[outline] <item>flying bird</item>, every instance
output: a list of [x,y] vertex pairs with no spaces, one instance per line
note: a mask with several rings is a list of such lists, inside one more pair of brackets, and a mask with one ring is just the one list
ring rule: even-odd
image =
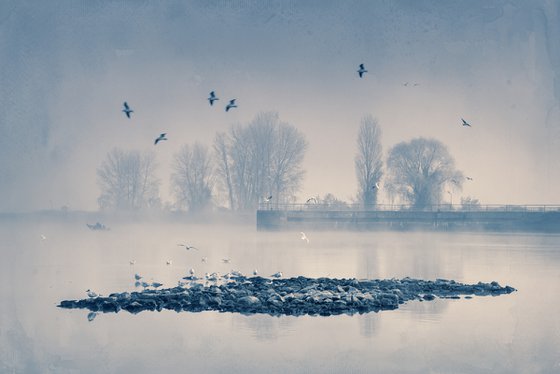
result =
[[317,199],[314,197],[310,197],[312,198],[307,199],[306,204],[309,204],[313,202],[313,203],[317,203]]
[[380,187],[380,186],[378,182],[376,182],[372,188],[373,190],[378,189],[379,191]]
[[158,138],[155,139],[154,144],[155,145],[159,144],[157,143],[164,140],[169,140],[166,137],[166,133],[161,133],[163,134],[160,134]]
[[235,103],[236,99],[231,99],[233,100],[230,100],[225,109],[226,112],[230,111],[229,110],[229,109],[236,108],[237,108],[237,105]]
[[172,265],[172,260],[170,259],[166,261],[166,265]]
[[467,175],[466,179],[470,181],[474,180],[473,179],[472,177],[468,177]]
[[43,239],[43,241],[47,239],[48,238],[44,235],[42,234],[40,235],[41,239],[42,241]]
[[359,70],[357,71],[358,73],[360,78],[362,78],[364,73],[368,72],[368,70],[366,70],[363,63],[359,65]]
[[123,107],[124,105],[124,109],[121,111],[124,112],[128,119],[129,118],[130,120],[131,116],[131,113],[135,112],[131,109],[130,108],[127,102],[124,102]]
[[270,202],[272,199],[272,195],[269,196],[265,198],[265,202]]
[[308,243],[309,243],[309,239],[308,238],[304,232],[300,232],[301,238],[301,240],[306,241]]
[[207,261],[207,257],[202,257],[201,260],[202,263],[206,263]]
[[462,122],[462,126],[466,126],[471,127],[471,125],[462,118],[461,117]]
[[214,91],[211,91],[209,95],[208,100],[211,106],[213,105],[214,101],[219,100],[218,96],[217,98]]
[[221,260],[223,261],[221,262],[226,263],[230,263],[231,259],[227,258],[225,258]]
[[199,249],[193,246],[190,246],[186,244],[176,244],[179,246],[185,247],[186,250],[190,250],[192,249],[197,250]]
[[135,265],[136,263],[136,261],[134,260],[130,260],[129,263],[131,265]]

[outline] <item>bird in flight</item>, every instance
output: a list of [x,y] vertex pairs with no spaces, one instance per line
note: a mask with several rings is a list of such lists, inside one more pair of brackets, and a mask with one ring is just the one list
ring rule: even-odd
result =
[[378,189],[379,191],[380,187],[380,186],[378,182],[376,182],[372,188],[373,190]]
[[202,257],[201,260],[202,263],[207,263],[207,257]]
[[179,246],[185,247],[186,250],[190,250],[192,249],[197,250],[199,249],[193,246],[189,246],[188,244],[176,244]]
[[221,260],[223,261],[221,262],[226,263],[230,263],[231,260],[229,258],[225,258]]
[[45,235],[41,234],[40,236],[42,241],[43,239],[43,241],[47,239]]
[[166,261],[166,265],[172,265],[172,260],[170,259]]
[[265,202],[270,202],[272,199],[272,195],[269,196],[265,198]]
[[129,263],[131,265],[135,265],[136,264],[136,260],[130,260]]
[[364,73],[368,72],[368,70],[366,70],[363,63],[359,65],[359,70],[357,71],[358,73],[360,78],[362,78]]
[[317,203],[317,199],[314,197],[310,197],[312,198],[307,199],[306,204],[315,203]]
[[166,133],[161,133],[163,134],[160,134],[158,138],[155,139],[154,144],[155,145],[159,144],[157,143],[164,140],[169,140],[166,137]]
[[472,177],[467,176],[466,179],[470,181],[474,180],[473,179]]
[[123,103],[124,109],[122,110],[129,119],[131,118],[131,113],[135,112],[131,109],[130,108],[127,102],[126,101]]
[[471,125],[462,118],[461,117],[462,122],[462,126],[466,126],[471,127]]
[[301,240],[306,241],[308,243],[309,243],[309,239],[308,238],[304,232],[300,232],[301,238]]
[[231,99],[233,100],[230,100],[225,109],[226,112],[230,111],[229,110],[229,109],[236,108],[237,108],[237,105],[235,103],[236,99]]
[[218,96],[217,98],[214,91],[211,91],[209,95],[208,100],[211,106],[213,105],[214,101],[219,100]]

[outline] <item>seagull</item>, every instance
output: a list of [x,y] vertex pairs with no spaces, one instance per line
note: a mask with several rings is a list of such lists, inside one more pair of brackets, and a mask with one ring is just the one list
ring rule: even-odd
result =
[[214,101],[219,100],[219,98],[215,96],[215,92],[213,91],[211,91],[209,95],[208,100],[211,106],[213,105]]
[[282,277],[283,273],[282,275],[282,272],[278,272],[276,273],[271,275],[271,277],[278,278]]
[[166,261],[166,265],[172,265],[172,260],[170,259]]
[[254,269],[252,274],[255,276],[259,275],[258,274],[258,273],[257,269]]
[[136,261],[134,260],[130,260],[129,263],[131,265],[135,265]]
[[152,281],[151,286],[157,289],[158,288],[162,286],[164,284],[157,282],[153,282]]
[[462,122],[462,126],[466,126],[471,127],[471,125],[462,118],[461,117]]
[[124,108],[122,111],[126,114],[127,118],[131,119],[131,113],[135,112],[129,107],[130,106],[126,103],[128,102],[124,102],[123,104]]
[[225,258],[221,260],[223,261],[221,262],[226,263],[230,263],[231,260],[229,258]]
[[306,204],[308,204],[312,202],[315,203],[317,203],[317,199],[314,197],[310,197],[312,198],[307,199]]
[[380,186],[378,182],[376,182],[373,187],[372,189],[375,189],[373,190],[378,189],[379,191],[380,187]]
[[470,181],[474,180],[473,179],[472,177],[468,177],[467,175],[466,179]]
[[309,243],[309,239],[308,238],[304,232],[300,232],[301,238],[301,240],[306,241],[308,243]]
[[265,198],[265,202],[270,202],[272,199],[272,195],[269,196]]
[[186,244],[176,244],[179,246],[185,247],[186,250],[190,250],[192,249],[197,250],[199,249],[193,246],[190,246]]
[[226,112],[230,111],[229,110],[229,109],[236,108],[237,108],[237,105],[235,103],[236,99],[231,99],[233,100],[230,100],[225,109]]
[[42,234],[40,235],[41,239],[42,241],[43,239],[43,241],[47,239],[48,238],[44,235]]
[[93,298],[97,298],[99,295],[93,291],[89,289],[87,290],[86,291],[86,292],[88,296],[88,297]]
[[192,276],[196,275],[195,274],[195,270],[192,268],[190,269],[189,270],[189,274]]
[[143,277],[136,273],[134,276],[135,280],[139,281],[139,280],[143,278]]
[[357,71],[358,73],[360,78],[362,78],[364,73],[368,72],[368,70],[366,70],[363,63],[359,65],[359,70]]
[[160,134],[158,138],[155,139],[154,144],[155,145],[159,144],[157,143],[163,140],[169,140],[166,137],[166,133],[161,133],[163,134]]
[[202,263],[206,263],[207,261],[207,257],[202,257],[201,260]]
[[88,312],[87,318],[89,322],[93,321],[96,317],[98,313],[94,312],[90,312],[89,314]]

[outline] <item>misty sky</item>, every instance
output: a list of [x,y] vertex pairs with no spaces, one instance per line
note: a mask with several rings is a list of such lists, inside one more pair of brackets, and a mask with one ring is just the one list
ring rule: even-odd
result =
[[[473,196],[485,204],[560,204],[557,192],[560,181],[560,3],[553,0],[507,0],[295,1],[43,1],[5,0],[0,2],[0,163],[0,212],[55,208],[66,205],[73,209],[97,210],[96,170],[112,147],[156,151],[163,202],[172,200],[169,189],[170,161],[183,144],[197,141],[211,146],[216,131],[226,131],[234,123],[248,123],[259,111],[272,110],[303,132],[309,143],[304,165],[306,173],[299,200],[330,192],[347,202],[358,192],[354,167],[357,131],[362,117],[369,113],[380,121],[384,153],[394,144],[420,136],[434,137],[447,145],[459,169],[474,179],[453,196]],[[205,97],[214,89],[222,100],[217,108],[209,106]],[[222,104],[229,98],[237,98],[239,108],[225,114]],[[120,110],[126,99],[136,112],[129,122]],[[169,141],[153,147],[154,137],[167,131]],[[365,63],[369,73],[360,81],[356,72],[359,63]],[[473,128],[462,128],[460,118],[468,120]]]

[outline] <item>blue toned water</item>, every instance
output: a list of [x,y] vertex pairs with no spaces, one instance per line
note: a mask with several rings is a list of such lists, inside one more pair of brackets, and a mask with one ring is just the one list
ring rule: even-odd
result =
[[[0,226],[0,297],[0,373],[106,373],[203,372],[256,373],[267,372],[498,373],[560,373],[560,301],[560,235],[462,233],[462,234],[398,232],[379,233],[307,232],[310,243],[302,242],[299,232],[257,233],[253,226],[234,225],[126,224],[106,222],[112,229],[106,232],[88,230],[84,222],[49,223],[45,222],[4,222]],[[192,267],[199,273],[217,271],[224,273],[234,268],[248,274],[256,269],[264,276],[281,270],[285,276],[387,278],[408,276],[427,279],[446,278],[468,283],[493,280],[516,287],[519,291],[505,296],[409,303],[397,310],[363,315],[324,317],[278,317],[210,312],[194,313],[156,312],[100,314],[90,323],[85,310],[64,310],[55,307],[60,300],[86,297],[85,290],[89,288],[101,294],[134,289],[134,273],[172,287]],[[188,252],[176,245],[184,241],[201,249]],[[231,264],[222,263],[222,258],[231,258]]]

